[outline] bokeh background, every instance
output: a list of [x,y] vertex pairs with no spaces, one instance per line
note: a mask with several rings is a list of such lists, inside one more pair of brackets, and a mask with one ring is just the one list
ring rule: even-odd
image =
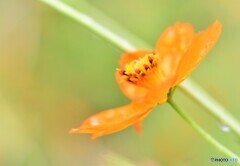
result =
[[[73,20],[36,0],[0,0],[0,166],[7,166],[194,166],[222,165],[219,163],[210,163],[210,157],[227,157],[217,151],[202,138],[166,104],[156,107],[144,122],[144,134],[140,135],[135,133],[134,129],[130,127],[122,131],[92,141],[88,135],[76,135],[68,134],[69,128],[78,127],[85,118],[102,110],[129,103],[128,99],[122,94],[116,83],[114,74],[120,57],[123,52]],[[81,0],[63,0],[75,8],[86,12],[109,27],[115,29],[108,20],[101,18],[96,9],[108,16],[131,33],[153,46],[163,30],[177,21],[184,21],[191,22],[197,31],[204,29],[210,24],[217,19],[223,23],[223,30],[220,40],[201,65],[192,73],[191,78],[228,109],[236,118],[240,121],[240,73],[240,46],[240,2],[236,0],[204,0],[200,1],[184,0],[113,0],[91,0],[87,1],[95,8],[83,8]],[[189,113],[208,131],[221,142],[239,154],[240,150],[240,140],[231,132],[223,132],[219,126],[223,125],[205,112],[203,108],[178,89],[175,96],[177,102]]]

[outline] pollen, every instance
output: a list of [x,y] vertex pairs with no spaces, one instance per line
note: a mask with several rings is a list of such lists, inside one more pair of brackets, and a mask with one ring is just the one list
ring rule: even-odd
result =
[[135,84],[138,84],[153,71],[157,66],[158,61],[159,59],[159,55],[154,53],[150,53],[152,54],[147,54],[143,57],[135,60],[127,64],[126,64],[124,68],[120,70],[121,76],[122,74],[121,78]]

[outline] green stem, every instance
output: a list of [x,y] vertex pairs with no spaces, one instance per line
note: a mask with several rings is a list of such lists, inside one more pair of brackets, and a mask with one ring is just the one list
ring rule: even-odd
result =
[[[39,0],[41,1],[64,14],[76,21],[80,23],[95,33],[101,37],[105,39],[114,45],[123,50],[125,50],[134,51],[136,47],[123,38],[117,35],[109,29],[106,28],[106,27],[99,23],[87,14],[77,10],[58,0]],[[80,3],[84,3],[85,6],[88,4],[84,1]]]
[[237,155],[232,152],[227,148],[220,143],[209,134],[203,129],[193,120],[191,118],[187,113],[183,112],[181,108],[171,99],[167,101],[177,113],[191,126],[207,141],[216,148],[216,149],[229,157],[233,158],[237,158],[238,160],[238,164],[240,165],[240,159]]
[[[78,11],[64,3],[59,0],[39,0],[64,14],[73,19],[104,39],[115,46],[125,51],[131,51],[136,50],[137,47],[124,38],[107,28],[90,16],[82,11]],[[234,117],[230,115],[226,109],[192,81],[189,78],[180,85],[181,89],[204,106],[208,112],[209,112],[223,123],[227,125],[240,137],[240,124]],[[86,8],[93,9],[91,5],[90,5],[84,1],[78,1],[85,4]],[[136,37],[133,38],[139,43],[145,43]],[[102,20],[112,20],[106,16],[103,16]],[[148,44],[144,44],[144,48],[152,48]],[[128,32],[122,28],[121,28],[124,32]]]
[[204,90],[200,88],[197,84],[190,80],[186,80],[181,84],[180,88],[191,97],[201,105],[206,108],[208,112],[212,115],[218,120],[225,125],[226,125],[232,129],[239,137],[240,135],[240,124],[235,117],[228,113],[226,109],[221,105],[213,98],[207,94]]

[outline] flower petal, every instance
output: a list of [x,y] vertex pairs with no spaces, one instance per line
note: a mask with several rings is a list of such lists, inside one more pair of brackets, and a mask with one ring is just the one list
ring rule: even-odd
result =
[[198,33],[192,42],[187,51],[181,59],[179,63],[179,65],[177,69],[177,74],[176,72],[177,79],[174,85],[176,85],[183,81],[194,69],[203,59],[215,44],[219,37],[221,33],[222,27],[221,23],[219,21],[215,21],[212,25],[210,25],[206,31],[201,31],[203,32]]
[[145,56],[147,54],[152,52],[147,50],[141,49],[131,52],[124,53],[121,58],[119,62],[120,66],[123,67],[128,63],[132,61]]
[[147,95],[147,90],[144,88],[131,83],[125,80],[121,79],[121,75],[118,70],[117,72],[116,70],[116,75],[117,83],[118,83],[121,90],[124,94],[127,97],[133,100],[137,99],[142,98]]
[[[127,81],[120,78],[121,76],[122,75],[118,72],[120,71],[116,71],[116,78],[122,92],[129,98],[133,100],[141,98],[145,96],[147,92],[147,90],[141,87],[135,85]],[[128,52],[122,55],[122,57],[119,63],[122,69],[123,68],[124,68],[126,64],[134,60],[136,60],[140,58],[145,56],[146,54],[151,53],[151,51],[145,50],[139,50],[132,52]]]
[[79,128],[70,130],[70,133],[87,133],[92,134],[92,139],[105,135],[116,132],[136,123],[143,120],[148,114],[151,110],[153,106],[143,103],[142,107],[138,103],[138,107],[133,107],[132,104],[127,105],[104,111],[97,114],[93,115],[86,119],[83,123]]
[[134,124],[134,128],[137,133],[142,133],[143,131],[142,126],[142,122],[138,122]]
[[159,39],[158,39],[155,50],[159,53],[162,61],[163,61],[162,65],[163,69],[164,74],[167,76],[175,74],[176,69],[180,59],[188,47],[192,40],[194,36],[194,31],[192,25],[188,23],[183,23],[177,22],[172,26],[166,29]]

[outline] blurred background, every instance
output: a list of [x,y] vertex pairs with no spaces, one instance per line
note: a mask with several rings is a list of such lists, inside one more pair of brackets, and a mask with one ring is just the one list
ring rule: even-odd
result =
[[[144,133],[140,135],[136,133],[132,127],[93,141],[86,135],[68,134],[69,129],[79,126],[86,117],[103,110],[129,103],[128,99],[122,94],[115,80],[114,74],[120,57],[123,52],[73,20],[38,1],[24,0],[0,0],[0,156],[0,166],[7,166],[194,166],[203,166],[214,165],[210,161],[210,157],[227,157],[217,151],[210,145],[189,126],[166,104],[156,107],[144,122]],[[107,15],[117,23],[148,43],[153,46],[164,29],[178,21],[184,21],[192,23],[196,31],[204,29],[217,19],[223,24],[223,32],[217,44],[200,66],[192,73],[191,78],[201,86],[229,110],[240,121],[240,79],[239,75],[240,67],[240,13],[238,0],[205,0],[199,1],[183,0],[114,0],[88,0],[93,8],[83,8],[81,0],[63,0],[71,6],[88,13],[100,22],[117,31],[110,21],[101,18],[96,9]],[[212,117],[200,106],[178,89],[175,96],[177,102],[189,113],[208,131],[221,142],[239,154],[240,150],[240,140],[231,132],[223,132],[219,126],[223,125]],[[123,35],[127,36],[123,31]]]

